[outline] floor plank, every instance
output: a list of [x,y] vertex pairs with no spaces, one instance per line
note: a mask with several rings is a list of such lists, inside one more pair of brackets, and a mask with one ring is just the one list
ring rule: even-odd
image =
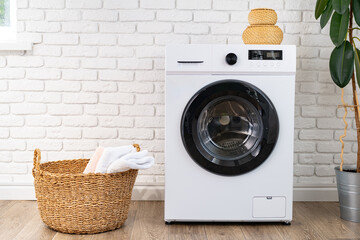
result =
[[57,232],[47,227],[42,221],[40,216],[38,212],[36,212],[33,217],[21,230],[14,238],[14,240],[32,239],[41,240],[45,240],[52,239],[55,235]]
[[68,234],[60,233],[56,233],[56,235],[51,239],[54,240],[91,240],[93,239],[93,235],[82,235]]
[[167,239],[167,232],[168,228],[166,226],[163,218],[164,214],[164,206],[163,202],[157,202],[146,201],[142,202],[139,202],[138,212],[137,212],[134,226],[132,231],[131,240],[152,240]]
[[348,228],[344,225],[342,220],[331,213],[323,207],[321,203],[310,202],[304,203],[299,202],[297,206],[299,210],[303,211],[307,221],[311,224],[312,228],[318,233],[318,235],[322,236],[326,239],[354,239],[359,236],[357,236]]
[[237,239],[241,240],[242,239],[246,239],[244,233],[241,228],[241,224],[237,224],[233,223],[225,224],[224,223],[220,224],[215,223],[213,224],[206,224],[205,227],[207,238],[209,240],[230,240]]
[[277,228],[281,234],[285,239],[303,240],[312,239],[317,239],[321,240],[326,238],[320,235],[312,228],[312,224],[306,216],[309,213],[305,213],[297,206],[301,203],[295,202],[294,201],[293,220],[290,226],[282,224],[276,225]]
[[16,203],[15,201],[6,200],[2,200],[1,202],[0,200],[0,217],[5,214],[10,207]]
[[124,226],[120,229],[103,233],[90,235],[78,235],[58,233],[50,229],[42,222],[37,209],[37,205],[35,201],[0,201],[0,239],[30,240],[34,239],[73,240],[94,240],[109,239],[138,240],[144,239],[149,240],[153,239],[160,240],[164,239],[175,240],[206,240],[259,239],[263,240],[270,239],[314,239],[318,240],[327,239],[360,239],[360,223],[354,223],[343,220],[339,218],[339,210],[338,203],[318,202],[294,202],[294,217],[292,225],[288,226],[280,223],[177,223],[166,225],[163,218],[164,212],[164,203],[152,201],[145,202],[137,201],[131,203],[128,218]]
[[[340,212],[339,203],[331,202],[326,202],[321,204],[329,213],[333,214],[334,217],[339,219],[340,217]],[[341,223],[343,224],[350,230],[360,238],[360,224],[348,221],[347,221],[340,219]]]
[[174,223],[174,224],[167,226],[168,230],[168,238],[166,239],[173,240],[205,240],[207,239],[204,225],[193,223],[187,223],[189,224],[181,223]]
[[0,201],[0,211],[3,211],[1,210],[6,209],[7,205],[8,205],[12,203],[16,203],[14,201],[8,200],[4,200]]
[[281,235],[280,231],[275,226],[282,223],[241,223],[241,228],[244,234],[245,238],[245,239],[264,240],[284,240],[285,238]]
[[28,223],[37,212],[36,203],[33,201],[17,201],[0,217],[0,239],[13,239]]

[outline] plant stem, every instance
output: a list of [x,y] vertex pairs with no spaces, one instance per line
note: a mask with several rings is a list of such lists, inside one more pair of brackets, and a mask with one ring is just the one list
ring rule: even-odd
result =
[[[357,39],[359,42],[360,40],[360,38],[356,37],[351,38],[354,39],[352,40]],[[355,46],[354,44],[354,48],[355,50]]]
[[[357,133],[357,142],[358,146],[357,155],[357,173],[360,173],[360,125],[359,112],[360,114],[359,107],[359,103],[358,101],[356,88],[355,75],[353,71],[352,78],[352,83],[353,101],[355,106],[355,118]],[[351,0],[350,3],[350,22],[349,29],[352,29],[353,23],[353,16],[352,1],[354,0]],[[353,40],[352,31],[349,31],[349,40],[351,44],[353,44]],[[355,51],[357,50],[355,49],[354,49]]]
[[348,111],[346,105],[347,105],[344,100],[344,89],[342,88],[341,100],[344,107],[345,112],[343,116],[343,122],[345,123],[344,134],[340,136],[340,138],[339,139],[342,145],[341,154],[340,156],[341,160],[340,167],[340,171],[343,171],[344,157],[343,159],[344,149],[345,142],[344,144],[343,138],[346,137],[347,133],[348,124],[346,120],[346,118]]
[[352,28],[349,27],[350,32],[351,31],[357,29],[355,30],[360,30],[360,28],[356,27]]

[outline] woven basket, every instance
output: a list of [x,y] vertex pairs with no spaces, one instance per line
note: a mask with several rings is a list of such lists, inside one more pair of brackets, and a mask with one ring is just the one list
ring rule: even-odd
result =
[[277,21],[277,16],[276,12],[272,9],[260,8],[256,9],[251,10],[248,16],[248,20],[251,26],[252,25],[275,25]]
[[242,37],[245,44],[279,44],[282,42],[283,38],[283,33],[281,29],[277,26],[261,25],[257,25],[259,26],[248,26],[243,33]]
[[[35,189],[39,212],[44,223],[54,230],[65,233],[86,234],[92,234],[116,229],[122,226],[127,218],[133,186],[137,176],[138,170],[130,170],[125,172],[108,174],[82,174],[89,160],[89,159],[64,160],[60,161],[50,162],[40,164],[41,156],[40,149],[34,150],[34,163],[33,174],[35,181]],[[138,145],[134,145],[138,152],[140,149]]]

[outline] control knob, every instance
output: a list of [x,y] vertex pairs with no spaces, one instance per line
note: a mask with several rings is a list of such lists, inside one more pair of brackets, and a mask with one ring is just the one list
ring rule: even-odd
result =
[[237,55],[233,53],[230,53],[226,55],[226,60],[225,58],[226,62],[230,65],[233,65],[237,63]]

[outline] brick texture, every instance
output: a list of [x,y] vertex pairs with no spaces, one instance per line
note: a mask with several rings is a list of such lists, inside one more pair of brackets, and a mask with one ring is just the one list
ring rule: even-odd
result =
[[[342,109],[337,109],[340,99],[340,90],[332,83],[328,69],[328,59],[333,47],[328,35],[329,27],[320,31],[319,22],[314,19],[315,0],[246,0],[242,1],[234,0],[18,0],[18,24],[19,38],[35,42],[32,51],[24,52],[13,51],[1,53],[0,61],[0,183],[32,182],[30,166],[33,148],[38,147],[45,151],[43,159],[52,160],[89,157],[98,145],[109,146],[136,143],[149,150],[157,159],[154,168],[139,173],[138,182],[164,184],[164,46],[169,43],[242,43],[241,34],[248,24],[247,15],[251,8],[268,7],[276,9],[278,16],[278,25],[285,31],[283,44],[294,44],[298,46],[298,64],[296,96],[294,183],[309,184],[330,184],[335,182],[333,167],[339,163],[340,144],[337,139],[342,133]],[[356,149],[353,116],[350,111],[348,119],[351,128],[346,139],[345,156],[346,163],[354,163]],[[351,104],[351,92],[348,86],[345,90],[346,100]]]

